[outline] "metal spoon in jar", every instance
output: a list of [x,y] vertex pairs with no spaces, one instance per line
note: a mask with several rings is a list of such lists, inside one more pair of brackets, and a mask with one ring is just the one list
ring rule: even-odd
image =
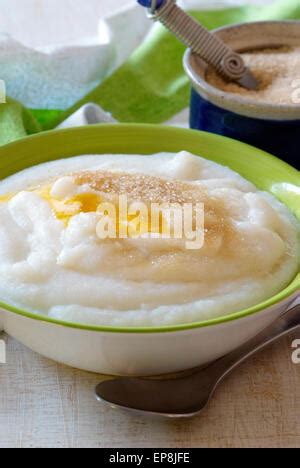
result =
[[160,22],[182,42],[211,66],[226,79],[230,81],[235,81],[243,87],[252,90],[259,88],[259,82],[254,76],[249,68],[247,68],[241,55],[235,52],[215,35],[210,32],[206,29],[197,21],[177,6],[175,0],[138,0],[139,4],[147,8],[149,13],[149,17]]
[[173,378],[160,377],[155,379],[137,378],[120,378],[103,382],[96,387],[96,396],[99,401],[107,403],[114,408],[126,410],[144,415],[153,415],[171,418],[185,418],[197,415],[207,406],[217,387],[226,376],[250,357],[270,344],[300,327],[300,304],[286,313],[258,335],[234,351],[206,367],[179,374]]

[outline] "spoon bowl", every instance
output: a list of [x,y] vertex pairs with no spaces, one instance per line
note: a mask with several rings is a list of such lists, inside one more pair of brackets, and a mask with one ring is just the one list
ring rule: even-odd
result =
[[207,366],[192,370],[186,373],[181,373],[172,378],[142,379],[127,378],[110,380],[99,384],[96,389],[96,395],[98,400],[109,404],[115,408],[125,409],[146,414],[175,418],[183,418],[195,416],[205,409],[218,385],[227,375],[251,356],[280,338],[300,327],[300,305],[290,310],[254,338],[222,358]]

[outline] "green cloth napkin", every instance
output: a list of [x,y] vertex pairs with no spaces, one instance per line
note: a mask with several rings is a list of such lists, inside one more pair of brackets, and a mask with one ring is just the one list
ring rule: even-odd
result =
[[[87,102],[93,102],[98,104],[104,109],[112,113],[115,118],[122,122],[138,122],[161,123],[167,120],[189,105],[189,83],[182,66],[182,57],[185,49],[182,44],[160,25],[157,25],[143,43],[117,71],[71,108],[65,111],[47,110],[26,110],[22,105],[10,100],[5,104],[0,104],[0,145],[39,131],[53,128]],[[206,28],[212,29],[225,25],[241,22],[263,20],[300,19],[300,0],[276,0],[269,6],[262,7],[252,6],[191,12]]]
[[19,103],[8,98],[6,104],[0,104],[0,145],[2,145],[23,137],[30,134],[36,133],[42,130],[42,127],[34,117],[30,111],[25,108]]

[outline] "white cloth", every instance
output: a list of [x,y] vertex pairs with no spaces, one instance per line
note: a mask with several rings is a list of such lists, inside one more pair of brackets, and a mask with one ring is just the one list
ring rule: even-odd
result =
[[60,124],[57,128],[60,129],[90,125],[102,123],[117,123],[115,119],[108,113],[104,111],[101,107],[97,105],[92,103],[88,103],[80,108],[73,114]]
[[[85,95],[120,65],[141,42],[151,27],[151,23],[146,17],[142,8],[131,5],[116,13],[99,20],[98,31],[92,36],[82,36],[67,43],[61,44],[54,43],[47,45],[33,46],[28,43],[28,37],[26,44],[3,32],[0,32],[0,79],[5,81],[8,95],[20,101],[25,105],[32,108],[59,109],[65,109]],[[54,16],[48,21],[56,21]],[[23,23],[24,28],[28,27],[27,23]],[[30,26],[34,31],[34,25]]]
[[[146,17],[144,9],[137,5],[137,0],[83,0],[0,0],[0,79],[5,81],[8,94],[30,108],[65,109],[85,95],[118,67],[142,41],[153,25]],[[182,6],[189,8],[202,8],[216,6],[235,5],[247,2],[267,2],[271,0],[180,0]]]
[[[112,115],[104,111],[100,106],[93,103],[88,103],[83,106],[70,116],[57,127],[59,129],[84,126],[89,125],[103,123],[117,123],[117,122]],[[175,126],[186,128],[188,128],[189,113],[189,109],[186,109],[164,124],[166,125]]]

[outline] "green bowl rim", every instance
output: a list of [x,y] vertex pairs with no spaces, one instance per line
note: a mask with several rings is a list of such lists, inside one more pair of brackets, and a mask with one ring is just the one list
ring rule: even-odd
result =
[[[171,326],[149,327],[116,327],[88,325],[72,322],[57,320],[41,314],[27,311],[17,307],[5,303],[0,300],[0,308],[6,311],[31,319],[59,326],[80,330],[106,333],[137,334],[149,334],[179,332],[223,324],[251,316],[259,312],[264,312],[265,310],[290,298],[292,300],[297,297],[296,293],[300,291],[299,285],[295,281],[299,275],[282,291],[271,298],[257,305],[247,309],[227,315],[204,321]],[[204,132],[181,128],[148,124],[100,124],[87,126],[87,128],[96,127],[104,129],[118,126],[122,130],[131,129],[134,127],[141,129],[165,128],[169,131],[180,132],[184,134],[188,132],[207,135],[209,132]],[[214,138],[233,142],[242,146],[254,149],[265,158],[272,160],[276,160],[277,164],[286,170],[287,169],[300,180],[299,171],[276,157],[261,150],[244,143],[220,135],[210,134]],[[84,127],[73,127],[75,128],[62,129],[47,131],[26,137],[5,145],[5,148],[12,148],[26,140],[30,140],[39,139],[50,135],[65,134],[80,130],[82,131]]]

